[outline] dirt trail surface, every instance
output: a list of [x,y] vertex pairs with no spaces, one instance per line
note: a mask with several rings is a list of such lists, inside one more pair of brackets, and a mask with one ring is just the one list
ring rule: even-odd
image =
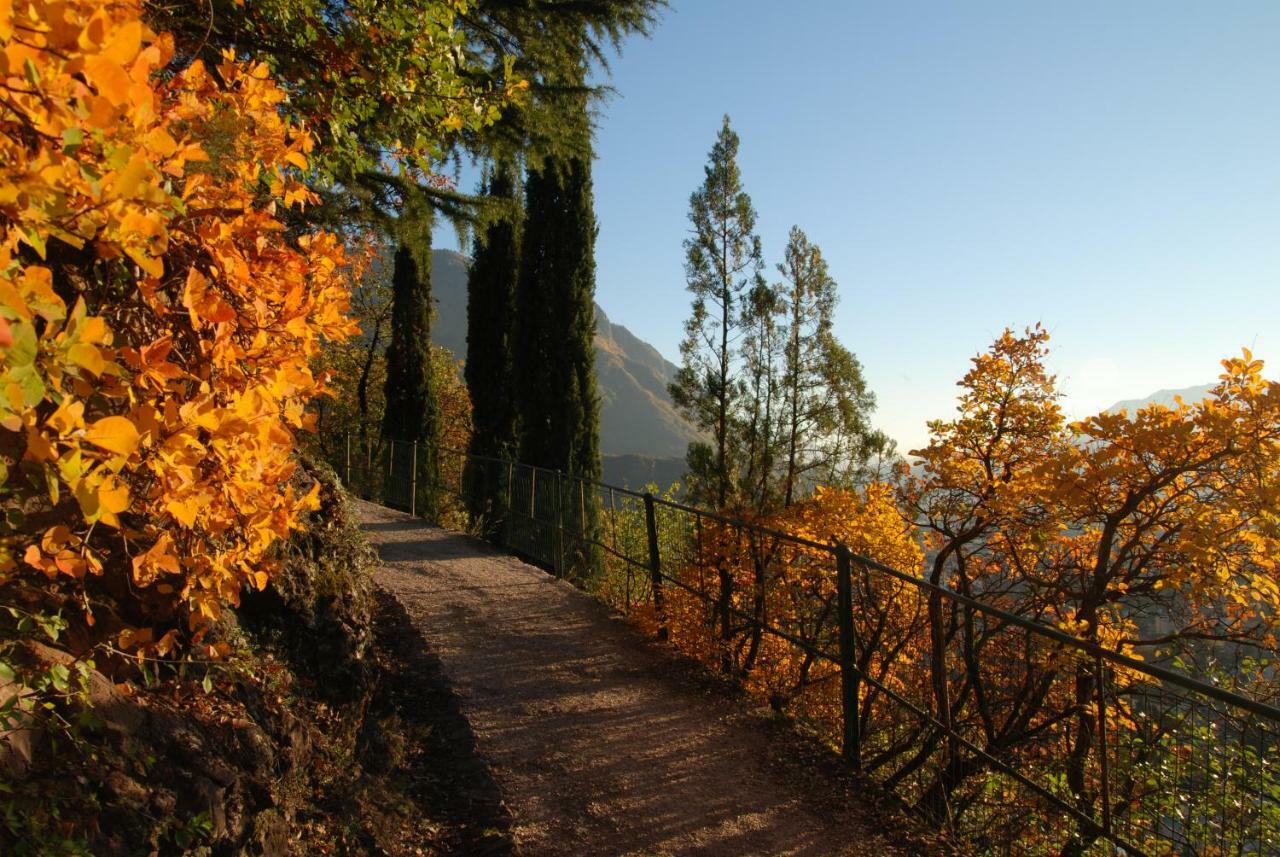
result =
[[868,806],[815,806],[813,789],[779,768],[769,734],[734,701],[680,679],[681,665],[584,593],[484,543],[371,504],[361,504],[363,525],[384,560],[377,582],[397,598],[441,664],[510,813],[515,844],[522,855],[889,855],[919,852],[902,844],[902,822]]

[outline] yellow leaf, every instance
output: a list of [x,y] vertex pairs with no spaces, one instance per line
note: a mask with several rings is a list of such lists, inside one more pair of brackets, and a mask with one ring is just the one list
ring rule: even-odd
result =
[[98,489],[99,501],[104,509],[111,513],[118,514],[128,510],[130,503],[130,494],[128,486],[116,476],[109,476]]
[[304,170],[308,168],[308,163],[306,158],[302,153],[295,151],[290,151],[285,156],[286,162]]
[[132,455],[138,447],[140,440],[139,434],[133,423],[126,418],[118,416],[109,416],[97,421],[86,430],[86,439],[97,446],[120,455],[127,456]]
[[[126,166],[116,175],[112,184],[114,191],[122,197],[135,197],[151,177],[151,164],[141,153],[134,155]],[[143,230],[149,235],[158,233],[158,227],[141,215],[136,215],[135,219],[128,219],[124,222],[132,230]]]
[[141,21],[133,20],[122,25],[101,52],[101,56],[122,66],[130,63],[136,58],[141,46],[141,41],[143,29]]
[[201,509],[205,507],[206,503],[200,502],[206,498],[198,496],[178,501],[170,501],[165,505],[168,512],[181,524],[186,527],[192,527]]
[[115,104],[125,104],[129,94],[130,78],[122,66],[105,55],[100,55],[86,59],[84,68],[85,74],[91,84],[93,84],[99,94]]
[[68,350],[68,359],[73,363],[87,370],[97,376],[104,370],[106,363],[97,347],[84,343],[77,343]]
[[147,144],[154,152],[162,157],[167,157],[173,154],[177,148],[177,144],[164,127],[157,127],[150,132],[146,138]]

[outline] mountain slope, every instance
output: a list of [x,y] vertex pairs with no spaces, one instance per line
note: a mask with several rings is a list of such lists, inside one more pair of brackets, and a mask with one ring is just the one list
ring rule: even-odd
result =
[[[602,454],[606,456],[628,455],[662,459],[683,458],[689,442],[696,437],[696,432],[676,411],[666,389],[677,369],[656,350],[622,326],[612,322],[600,307],[596,305],[597,330],[595,340],[597,380],[601,403],[600,424]],[[434,342],[449,348],[461,359],[466,354],[467,258],[454,251],[436,250],[433,254],[432,284],[437,314],[432,335]]]
[[1209,392],[1215,384],[1211,383],[1184,388],[1160,390],[1143,398],[1120,401],[1107,408],[1107,412],[1114,413],[1123,410],[1131,414],[1144,407],[1154,404],[1159,404],[1171,408],[1176,406],[1175,398],[1180,398],[1187,404],[1195,404],[1208,397]]

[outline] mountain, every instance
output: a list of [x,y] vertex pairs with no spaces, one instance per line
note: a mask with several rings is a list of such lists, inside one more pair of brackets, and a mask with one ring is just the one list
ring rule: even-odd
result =
[[1123,410],[1131,414],[1144,407],[1154,404],[1159,404],[1171,408],[1176,406],[1175,397],[1179,397],[1187,404],[1195,404],[1208,397],[1209,392],[1216,384],[1206,384],[1180,389],[1167,389],[1158,391],[1144,398],[1120,401],[1105,410],[1113,413]]
[[[678,414],[666,390],[677,369],[652,346],[635,336],[625,326],[612,322],[598,305],[595,306],[597,330],[595,340],[597,381],[601,403],[600,424],[602,453],[605,458],[606,480],[631,481],[646,473],[665,478],[677,469],[682,473],[683,459],[689,443],[698,433]],[[437,315],[433,327],[433,340],[463,358],[466,352],[467,268],[470,260],[451,250],[434,250],[432,283]],[[611,458],[628,455],[626,465]]]
[[656,486],[655,494],[664,492],[675,484],[679,485],[676,497],[683,496],[687,469],[684,458],[658,458],[627,454],[602,456],[602,481],[606,484],[643,492],[649,485]]

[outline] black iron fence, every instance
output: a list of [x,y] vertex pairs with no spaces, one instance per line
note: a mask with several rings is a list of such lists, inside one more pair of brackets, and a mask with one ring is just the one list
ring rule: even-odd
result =
[[[1280,855],[1280,710],[1245,682],[1238,664],[1204,680],[1102,648],[1054,628],[851,552],[846,548],[760,527],[675,501],[514,462],[445,450],[427,457],[416,443],[387,443],[376,451],[348,446],[337,468],[354,491],[372,500],[481,534],[579,584],[691,655],[732,677],[841,753],[852,767],[881,783],[972,852],[1007,854]],[[1266,668],[1254,665],[1248,673],[1276,679]]]

